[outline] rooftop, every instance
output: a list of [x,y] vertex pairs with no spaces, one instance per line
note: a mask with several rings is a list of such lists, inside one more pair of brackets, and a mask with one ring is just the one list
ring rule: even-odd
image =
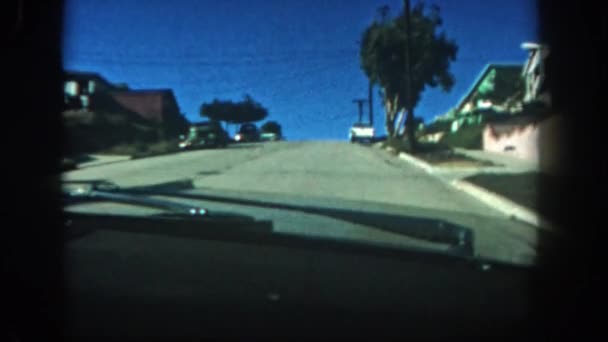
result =
[[[523,64],[501,63],[488,63],[482,70],[472,85],[461,99],[456,108],[458,112],[470,101],[477,91],[482,83],[493,69],[496,71],[495,79],[500,82],[502,81],[509,82],[517,80],[521,77],[521,72],[523,68]],[[507,94],[500,93],[496,95],[499,97],[507,97],[513,94],[515,90],[515,84],[511,85],[508,85],[499,91],[509,93]]]

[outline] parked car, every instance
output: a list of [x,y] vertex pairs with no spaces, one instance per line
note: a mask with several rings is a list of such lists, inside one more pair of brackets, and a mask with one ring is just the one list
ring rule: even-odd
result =
[[354,124],[351,128],[349,132],[349,138],[350,142],[354,142],[367,141],[371,142],[374,139],[375,133],[373,126],[369,124],[359,122]]
[[239,130],[235,136],[234,140],[237,142],[255,142],[260,140],[260,133],[257,127],[254,124],[248,123],[240,126]]
[[205,122],[192,125],[189,130],[188,135],[179,144],[179,148],[183,150],[209,147],[213,148],[222,147],[226,147],[229,141],[228,133],[221,127],[220,123],[211,121],[212,122]]
[[282,138],[279,134],[272,132],[263,132],[262,134],[261,132],[260,139],[262,141],[277,141],[282,139]]

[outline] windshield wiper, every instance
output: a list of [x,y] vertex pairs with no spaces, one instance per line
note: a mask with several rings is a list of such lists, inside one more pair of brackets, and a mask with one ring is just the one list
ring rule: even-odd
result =
[[[209,211],[204,208],[176,202],[145,197],[140,195],[121,192],[117,192],[120,188],[114,184],[109,182],[92,182],[84,181],[82,182],[75,181],[63,183],[68,186],[62,188],[64,197],[68,202],[92,200],[103,200],[134,205],[139,205],[144,207],[160,209],[173,214],[185,216],[200,217],[209,215]],[[69,185],[75,185],[72,189]]]
[[[82,193],[71,193],[72,198],[91,199],[104,199],[164,209],[179,215],[206,217],[210,215],[207,210],[179,203],[148,198],[143,196],[164,196],[222,203],[227,203],[264,208],[294,211],[303,213],[323,216],[375,228],[426,241],[449,245],[451,253],[466,257],[474,257],[474,235],[471,229],[452,224],[441,220],[401,216],[381,213],[357,211],[333,208],[324,208],[263,201],[206,194],[198,194],[177,193],[170,191],[164,191],[160,188],[151,190],[155,187],[143,189],[122,189],[112,183],[103,181],[86,181],[82,182],[70,182],[77,184],[87,184],[91,186],[91,191]],[[212,216],[216,216],[215,212]]]
[[201,193],[194,194],[181,192],[177,193],[171,189],[186,187],[191,188],[182,181],[142,187],[123,189],[119,191],[127,193],[163,196],[221,203],[225,203],[271,209],[286,210],[327,217],[382,230],[430,242],[450,245],[450,252],[468,257],[474,257],[474,235],[471,229],[440,220],[374,212],[291,204],[274,202]]

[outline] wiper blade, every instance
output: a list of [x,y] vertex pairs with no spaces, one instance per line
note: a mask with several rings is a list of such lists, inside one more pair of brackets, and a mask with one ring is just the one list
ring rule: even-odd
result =
[[136,205],[152,208],[161,209],[174,214],[193,217],[209,215],[209,211],[204,208],[176,202],[151,198],[135,194],[130,194],[122,192],[118,192],[119,188],[112,183],[106,182],[64,182],[64,185],[73,184],[78,184],[74,188],[66,187],[62,189],[67,201],[90,200],[106,200],[114,202]]

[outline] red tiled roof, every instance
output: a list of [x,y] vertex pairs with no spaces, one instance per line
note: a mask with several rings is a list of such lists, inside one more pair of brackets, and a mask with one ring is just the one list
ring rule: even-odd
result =
[[172,104],[166,102],[172,102],[173,94],[171,90],[162,89],[160,90],[131,90],[113,91],[109,93],[121,106],[140,115],[146,119],[158,123],[163,122],[165,113],[164,112],[167,106],[171,106]]

